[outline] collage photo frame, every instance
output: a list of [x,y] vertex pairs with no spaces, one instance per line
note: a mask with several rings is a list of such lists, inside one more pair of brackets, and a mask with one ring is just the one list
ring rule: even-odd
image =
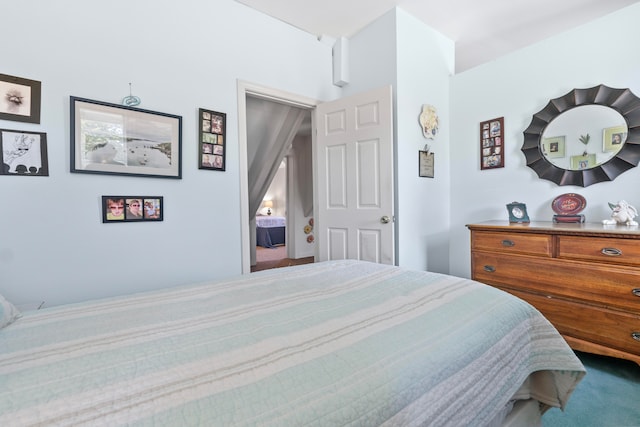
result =
[[504,118],[501,117],[485,121],[480,123],[480,136],[481,170],[500,168],[504,167]]
[[226,114],[201,108],[199,110],[199,139],[198,148],[199,146],[198,168],[202,169],[224,171],[226,166]]
[[154,222],[163,221],[164,214],[163,197],[159,196],[111,195],[102,196],[102,223],[109,223],[140,222]]

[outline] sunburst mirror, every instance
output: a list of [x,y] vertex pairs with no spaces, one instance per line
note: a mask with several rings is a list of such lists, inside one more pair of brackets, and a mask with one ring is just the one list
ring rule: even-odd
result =
[[549,180],[561,186],[572,185],[586,187],[595,183],[614,180],[620,174],[638,165],[640,158],[640,100],[628,89],[618,89],[601,85],[590,88],[573,90],[561,97],[550,100],[548,104],[533,116],[531,123],[524,132],[524,142],[521,149],[526,157],[527,166],[533,169],[541,179]]

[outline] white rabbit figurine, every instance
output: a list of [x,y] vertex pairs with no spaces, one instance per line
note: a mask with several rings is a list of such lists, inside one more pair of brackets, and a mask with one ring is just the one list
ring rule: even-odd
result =
[[614,225],[618,224],[630,226],[637,226],[638,222],[634,221],[634,219],[638,214],[636,208],[630,205],[626,201],[622,200],[616,204],[608,203],[611,210],[612,208],[611,219],[607,219],[602,221],[604,225]]

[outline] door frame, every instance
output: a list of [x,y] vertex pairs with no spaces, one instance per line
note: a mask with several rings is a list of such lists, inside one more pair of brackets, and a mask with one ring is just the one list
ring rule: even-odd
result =
[[[299,95],[237,79],[238,126],[239,172],[240,183],[241,245],[242,274],[250,273],[251,267],[250,251],[251,247],[251,235],[249,227],[249,209],[248,198],[247,129],[246,96],[248,95],[305,109],[314,110],[320,101]],[[312,123],[315,123],[315,115],[312,111]],[[316,203],[316,195],[314,190],[314,207]],[[314,135],[311,141],[316,141]]]

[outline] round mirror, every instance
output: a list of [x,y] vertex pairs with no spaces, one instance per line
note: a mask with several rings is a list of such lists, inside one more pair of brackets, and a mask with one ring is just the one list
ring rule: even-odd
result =
[[625,120],[622,115],[612,108],[598,105],[587,105],[574,108],[559,115],[549,123],[542,135],[541,146],[542,152],[546,159],[557,167],[568,170],[581,170],[595,167],[608,161],[622,148],[628,132]]
[[560,98],[552,99],[545,108],[534,115],[530,125],[524,132],[524,141],[522,149],[527,160],[527,165],[533,169],[540,178],[552,181],[559,185],[576,185],[585,187],[598,182],[614,180],[621,173],[636,166],[640,160],[640,100],[628,89],[616,89],[602,85],[587,89],[575,89]]

